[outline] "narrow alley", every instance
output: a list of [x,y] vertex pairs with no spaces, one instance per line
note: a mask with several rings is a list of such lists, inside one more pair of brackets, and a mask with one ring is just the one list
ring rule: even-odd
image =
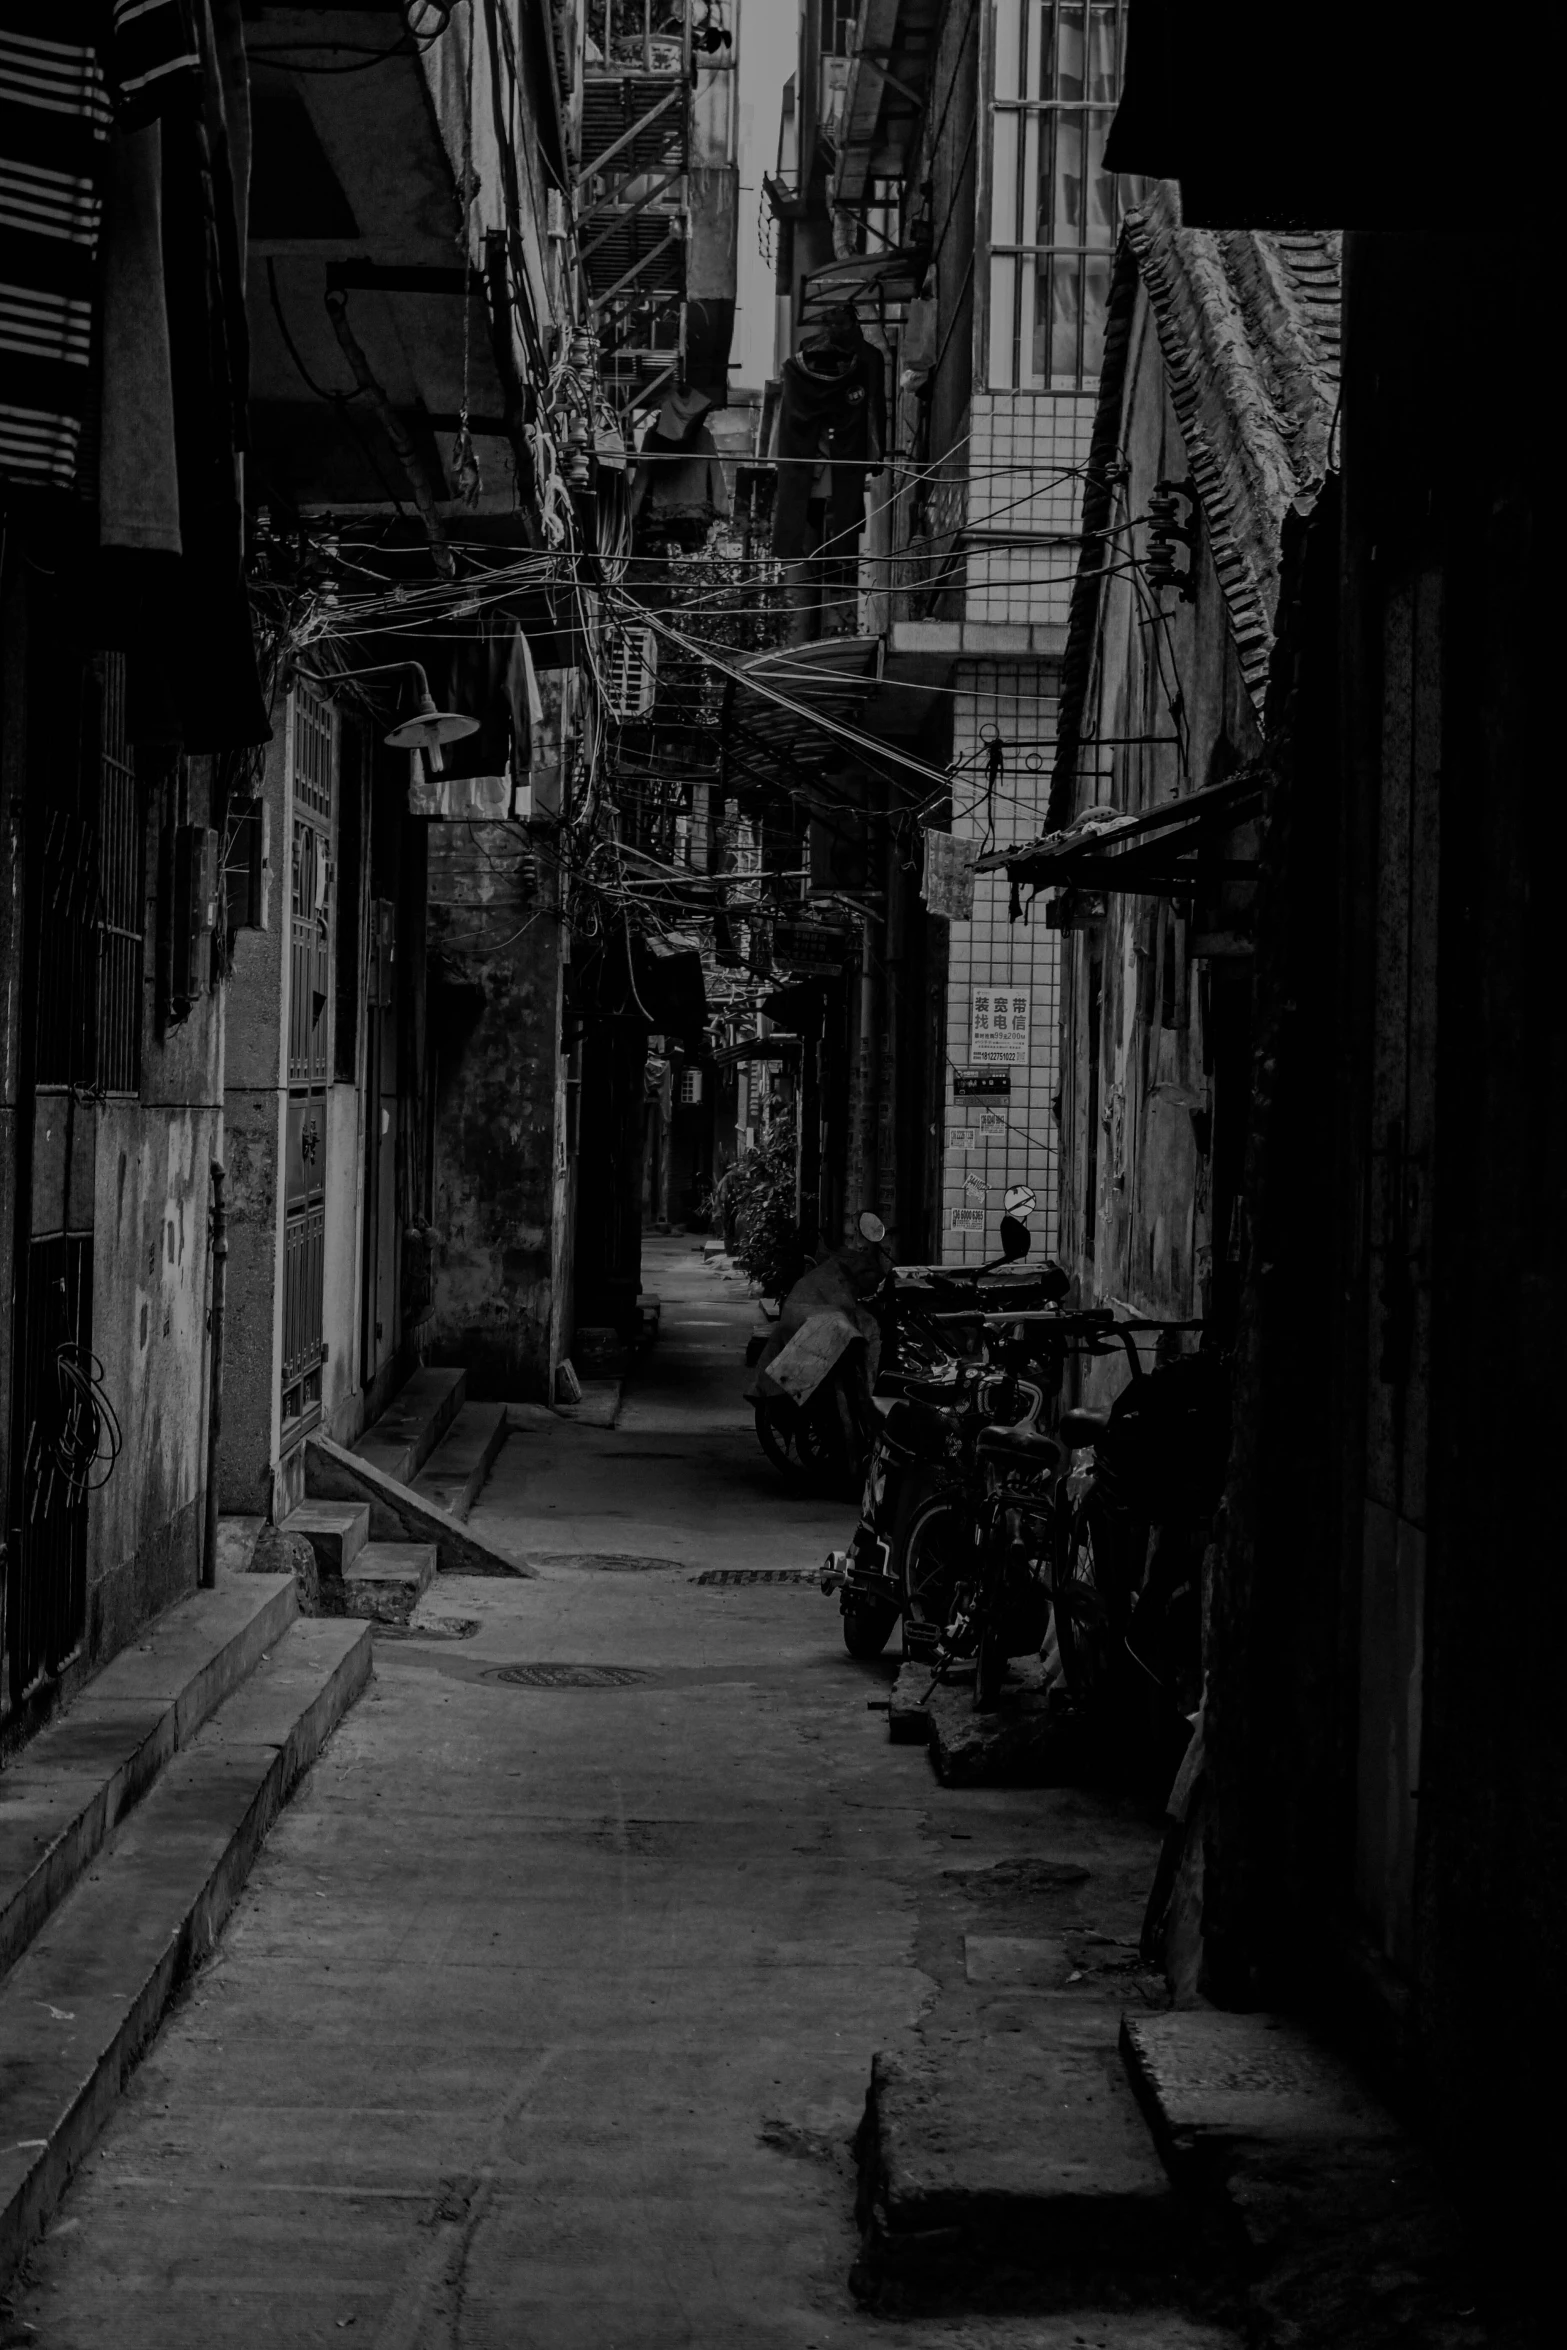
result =
[[941,1791],[919,1751],[889,1746],[882,1699],[892,1669],[853,1663],[814,1576],[845,1505],[788,1499],[759,1450],[740,1391],[753,1299],[703,1266],[698,1243],[649,1239],[645,1261],[664,1324],[613,1433],[557,1422],[511,1435],[471,1522],[537,1563],[536,1581],[440,1574],[407,1637],[377,1634],[374,1679],[276,1825],[213,1958],[191,1981],[37,2250],[7,2340],[66,2350],[325,2344],[342,2333],[374,2350],[828,2350],[852,2342],[1204,2350],[1224,2339],[1178,2312],[874,2319],[856,2305],[853,2152],[873,2056],[925,2021],[950,2032],[1032,1996],[966,1983],[964,1936],[1063,1937],[1074,1956],[1072,1999],[1124,1998],[1155,1837],[1072,1791]]
[[1557,281],[1527,45],[1499,107],[1476,107],[1470,51],[1397,11],[1153,0],[0,0],[0,2350],[1530,2350],[1559,2331],[1567,1777],[1561,1689],[1567,1067],[1547,805],[1561,754],[1541,298]]

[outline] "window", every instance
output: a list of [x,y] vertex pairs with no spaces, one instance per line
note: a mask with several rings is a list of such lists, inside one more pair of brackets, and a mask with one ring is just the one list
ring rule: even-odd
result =
[[699,1069],[687,1068],[681,1073],[679,1099],[682,1105],[700,1105],[703,1098],[703,1073]]
[[1099,166],[1119,90],[1125,15],[1125,0],[998,0],[995,22],[991,218],[989,380],[993,386],[1065,391],[1093,388],[1099,375],[1113,252],[1127,190]]

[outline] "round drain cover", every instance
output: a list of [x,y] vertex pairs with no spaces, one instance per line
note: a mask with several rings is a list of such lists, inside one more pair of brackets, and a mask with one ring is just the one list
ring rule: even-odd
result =
[[507,1685],[547,1689],[601,1689],[627,1687],[645,1682],[653,1676],[639,1669],[607,1665],[538,1662],[517,1664],[497,1669],[492,1678]]
[[619,1573],[631,1573],[677,1569],[683,1562],[668,1558],[631,1554],[594,1552],[586,1553],[547,1553],[529,1551],[528,1556],[536,1565],[551,1568]]

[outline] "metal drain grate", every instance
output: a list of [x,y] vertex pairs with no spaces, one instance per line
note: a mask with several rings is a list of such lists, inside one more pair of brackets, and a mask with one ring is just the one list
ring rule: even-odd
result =
[[819,1570],[711,1569],[694,1576],[693,1581],[700,1585],[721,1586],[782,1585],[819,1586],[820,1577]]
[[542,1567],[613,1573],[635,1573],[677,1569],[683,1562],[664,1557],[611,1553],[546,1553],[529,1551],[532,1562]]
[[424,1623],[404,1625],[394,1625],[377,1622],[372,1627],[377,1638],[410,1639],[425,1641],[465,1640],[476,1636],[482,1627],[479,1619],[455,1618],[439,1618]]
[[652,1674],[639,1669],[607,1665],[538,1662],[517,1664],[497,1669],[492,1678],[507,1685],[544,1689],[609,1689],[639,1685],[652,1678]]

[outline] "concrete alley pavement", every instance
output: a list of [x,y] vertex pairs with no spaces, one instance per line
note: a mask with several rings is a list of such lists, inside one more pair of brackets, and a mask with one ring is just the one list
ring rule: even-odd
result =
[[753,1304],[686,1240],[649,1244],[644,1279],[663,1298],[663,1327],[612,1433],[556,1421],[511,1436],[473,1522],[539,1566],[535,1581],[439,1577],[409,1637],[378,1636],[375,1679],[275,1828],[218,1947],[160,2033],[16,2289],[7,2340],[66,2350],[283,2350],[344,2340],[383,2350],[831,2350],[850,2344],[1204,2350],[1229,2338],[1171,2311],[871,2317],[854,2302],[853,2138],[875,2052],[962,1988],[964,1927],[1038,1930],[979,1889],[991,1864],[1049,1856],[1082,1864],[1071,1920],[1111,1947],[1135,1935],[1149,1834],[1069,1791],[944,1791],[867,1706],[888,1678],[845,1655],[836,1613],[809,1581],[706,1583],[715,1570],[811,1571],[845,1528],[846,1506],[786,1493],[759,1451],[740,1392]]

